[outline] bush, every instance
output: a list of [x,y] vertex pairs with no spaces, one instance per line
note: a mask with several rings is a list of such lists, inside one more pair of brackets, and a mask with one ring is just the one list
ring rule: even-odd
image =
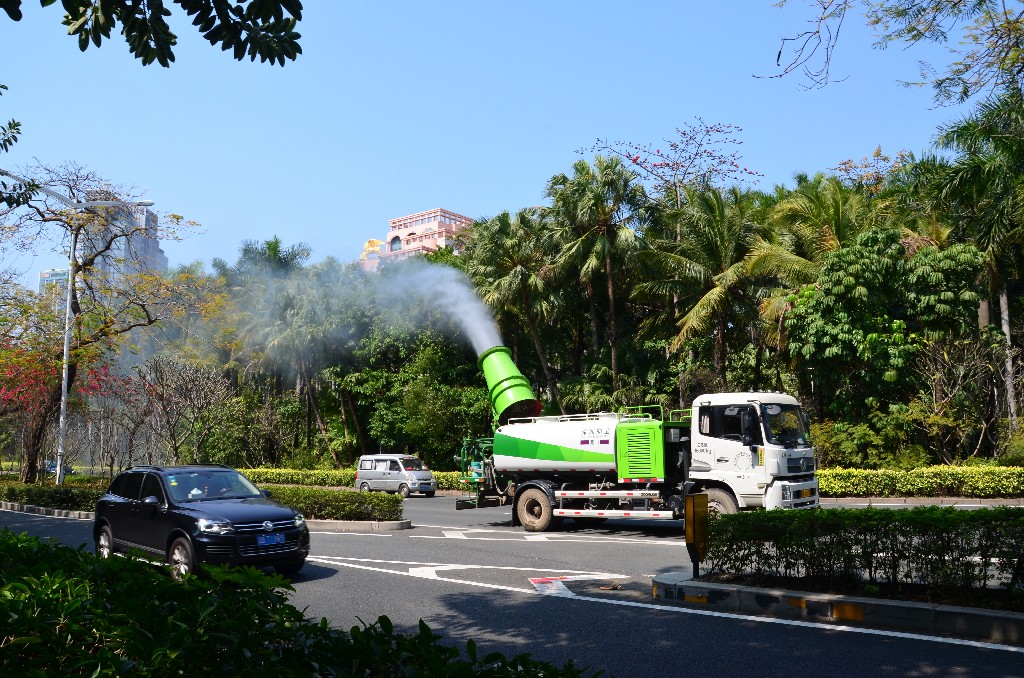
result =
[[[310,486],[335,487],[344,487],[355,488],[355,468],[331,470],[306,470],[271,468],[250,468],[242,471],[253,482],[259,484],[265,483]],[[466,485],[460,482],[461,473],[453,471],[433,471],[433,475],[436,481],[439,490],[466,490]]]
[[264,485],[264,489],[270,490],[274,500],[290,506],[301,512],[308,519],[390,521],[401,520],[403,515],[403,500],[399,495],[382,493],[363,493],[345,490],[335,490],[306,487]]
[[0,501],[5,501],[46,507],[60,510],[83,511],[94,511],[97,499],[105,492],[106,484],[97,483],[87,486],[64,484],[59,486],[51,484],[26,484],[16,480],[0,481]]
[[284,579],[249,568],[206,568],[207,577],[189,577],[179,584],[149,563],[128,557],[99,560],[89,553],[6,530],[0,531],[0,616],[5,620],[0,635],[0,675],[172,676],[216,673],[231,676],[426,676],[431,675],[509,677],[543,676],[573,678],[585,674],[570,664],[562,668],[521,655],[511,658],[496,653],[480,658],[472,641],[464,651],[439,644],[442,639],[421,621],[417,634],[398,634],[387,617],[345,632],[330,627],[324,619],[314,623],[288,602],[287,591],[292,588]]
[[266,483],[275,484],[314,486],[333,487],[354,487],[355,479],[355,468],[328,470],[305,470],[274,468],[251,468],[241,470],[253,483],[260,484]]
[[762,511],[723,516],[711,522],[707,562],[714,571],[767,577],[801,577],[807,584],[862,593],[865,584],[886,584],[892,587],[921,586],[930,594],[940,593],[971,604],[973,590],[1000,589],[1008,595],[1002,600],[1024,610],[1024,559],[1018,546],[1024,538],[1024,511],[1009,506],[967,512],[950,507],[920,507],[909,510],[845,509],[806,511]]
[[[402,519],[402,500],[399,496],[380,493],[362,493],[306,487],[276,486],[262,486],[271,490],[275,500],[299,510],[309,519],[392,521]],[[95,482],[88,486],[75,485],[27,484],[16,481],[1,481],[0,486],[0,500],[50,508],[59,510],[94,511],[96,503],[107,487],[107,482]]]
[[998,498],[1024,497],[1024,468],[1017,467],[965,466],[932,466],[905,471],[839,468],[823,469],[817,472],[820,494],[824,497],[955,497]]

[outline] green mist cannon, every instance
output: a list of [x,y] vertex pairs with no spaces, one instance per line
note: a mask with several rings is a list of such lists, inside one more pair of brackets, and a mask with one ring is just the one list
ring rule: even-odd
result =
[[478,365],[483,372],[488,388],[494,416],[497,425],[505,425],[510,418],[538,416],[543,406],[535,395],[528,382],[512,361],[511,352],[507,347],[499,345],[484,351],[478,359]]

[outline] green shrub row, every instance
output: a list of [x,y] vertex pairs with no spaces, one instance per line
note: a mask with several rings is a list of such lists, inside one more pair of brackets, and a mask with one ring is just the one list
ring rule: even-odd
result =
[[880,583],[898,587],[921,586],[930,592],[959,593],[958,600],[970,600],[969,592],[991,588],[1005,588],[1024,607],[1024,557],[1019,546],[1024,542],[1024,510],[1012,506],[972,511],[958,510],[952,507],[920,507],[909,510],[839,509],[808,511],[761,511],[722,516],[710,523],[707,562],[713,572],[769,577],[803,577],[809,584],[824,585],[831,590],[852,586],[861,588]]
[[14,480],[0,481],[0,501],[5,501],[45,507],[61,510],[84,511],[94,511],[97,499],[104,493],[107,483],[84,486],[66,484],[58,486],[51,484],[27,484]]
[[497,653],[480,657],[472,641],[462,650],[440,644],[440,637],[421,621],[417,633],[397,633],[387,616],[347,632],[330,627],[326,620],[311,621],[287,601],[288,583],[251,568],[208,568],[204,577],[190,577],[177,585],[161,569],[132,558],[97,559],[89,553],[5,530],[0,531],[0,619],[0,676],[31,676],[158,677],[186,675],[269,676],[380,676],[527,677],[574,678],[585,674],[570,664],[562,668],[522,655],[509,658]]
[[351,468],[328,470],[305,470],[274,468],[251,468],[241,470],[254,484],[261,485],[266,483],[271,484],[336,487],[355,487],[355,469]]
[[1024,468],[1019,467],[949,466],[931,466],[906,471],[834,468],[818,470],[819,490],[822,497],[942,497],[1011,498],[1024,496]]
[[[356,473],[354,468],[330,470],[306,470],[271,468],[252,468],[243,470],[244,474],[252,481],[257,484],[266,483],[311,486],[338,487],[356,487],[355,477]],[[460,482],[461,473],[452,471],[433,471],[438,490],[456,490],[461,491],[466,489],[466,485]]]
[[338,490],[286,485],[274,485],[262,484],[262,488],[270,491],[274,500],[290,506],[301,512],[308,519],[375,521],[390,521],[401,520],[403,516],[403,500],[399,495],[375,492],[367,493],[345,490]]
[[[260,486],[271,491],[274,499],[295,508],[311,519],[390,521],[403,519],[403,504],[400,496],[381,493],[364,493],[304,487],[265,485]],[[107,486],[107,482],[95,482],[88,486],[67,484],[58,486],[50,484],[27,484],[16,481],[0,481],[0,500],[62,510],[93,511],[97,501]]]

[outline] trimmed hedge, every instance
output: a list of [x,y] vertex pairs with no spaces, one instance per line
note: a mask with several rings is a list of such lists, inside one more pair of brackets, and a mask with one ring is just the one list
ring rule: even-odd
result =
[[435,676],[507,678],[529,677],[576,678],[586,674],[569,663],[562,669],[524,654],[509,658],[496,652],[480,658],[472,640],[464,650],[440,644],[441,637],[421,621],[417,634],[398,633],[387,616],[347,632],[308,619],[287,600],[291,587],[284,579],[249,568],[204,568],[205,576],[174,583],[164,571],[146,562],[129,558],[96,559],[92,554],[3,529],[0,538],[0,676],[34,676],[155,677],[189,675],[264,676]]
[[1024,610],[1024,557],[1019,546],[1024,542],[1024,510],[1012,506],[966,511],[948,507],[920,507],[908,510],[838,509],[807,511],[761,511],[722,516],[710,522],[707,561],[711,571],[760,578],[800,578],[809,586],[856,593],[870,592],[870,587],[885,584],[891,590],[909,587],[922,588],[929,594],[939,592],[958,601],[977,606],[971,595],[980,590],[998,590],[1005,595],[999,603]]
[[255,484],[260,485],[265,483],[272,484],[313,486],[334,487],[354,487],[355,475],[355,469],[351,468],[331,470],[305,470],[274,468],[248,468],[250,469],[238,469]]
[[[330,470],[306,470],[271,468],[252,468],[241,470],[253,482],[259,484],[263,483],[333,487],[355,487],[355,477],[356,473],[354,468]],[[433,471],[433,475],[436,481],[438,490],[454,490],[461,491],[466,489],[466,485],[460,482],[461,472],[447,471]]]
[[[1024,467],[996,467],[932,466],[908,471],[834,468],[818,470],[820,494],[824,497],[956,497],[1005,498],[1024,497]],[[310,486],[355,487],[355,469],[325,470],[303,470],[256,468],[243,471],[253,482]],[[466,491],[466,485],[458,481],[462,474],[458,472],[433,471],[439,490]]]
[[1024,467],[994,467],[932,466],[907,471],[858,469],[822,469],[817,472],[820,495],[826,497],[953,497],[1008,498],[1024,496]]
[[[262,489],[269,489],[275,500],[293,507],[309,519],[389,521],[402,520],[403,502],[400,496],[381,493],[361,493],[350,491],[287,486],[261,485]],[[0,501],[7,501],[62,510],[94,511],[96,502],[106,489],[107,482],[98,482],[90,486],[75,485],[27,484],[16,481],[0,481]]]
[[11,481],[0,481],[0,501],[5,501],[46,507],[60,510],[83,511],[94,511],[97,499],[104,493],[107,484],[91,486],[73,485],[27,484],[15,480]]
[[392,521],[401,520],[403,516],[403,500],[399,495],[373,492],[363,493],[347,490],[338,490],[278,485],[262,485],[263,489],[269,490],[274,500],[290,506],[299,511],[308,519],[376,521]]

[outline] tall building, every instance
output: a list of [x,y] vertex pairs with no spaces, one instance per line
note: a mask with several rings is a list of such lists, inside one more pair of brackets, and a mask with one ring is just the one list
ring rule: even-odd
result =
[[470,225],[473,220],[466,216],[439,208],[390,220],[390,229],[384,240],[368,240],[360,258],[363,269],[372,270],[381,262],[389,260],[399,260],[415,254],[423,254],[432,252],[442,247],[454,245],[456,234]]
[[[109,223],[103,228],[93,233],[86,232],[81,234],[76,249],[80,257],[86,256],[106,246],[112,235],[120,233],[130,234],[114,240],[112,247],[98,259],[97,268],[104,274],[113,278],[145,272],[163,274],[167,271],[168,259],[160,246],[157,215],[148,209],[138,206],[129,206],[112,210],[109,216]],[[67,295],[67,268],[40,271],[37,291],[41,294],[48,291],[59,299]],[[87,194],[89,200],[103,200],[112,198],[106,192],[96,191]]]
[[40,272],[37,290],[38,294],[44,294],[47,290],[55,287],[58,291],[56,293],[62,296],[66,294],[68,273],[67,267],[60,269],[50,269]]
[[[119,234],[129,234],[114,240],[111,249],[100,257],[98,268],[106,274],[116,277],[147,272],[163,274],[167,270],[168,260],[160,245],[158,234],[158,216],[146,207],[126,205],[109,210],[107,226],[94,234],[85,233],[80,237],[78,248],[80,254],[94,252],[105,246],[112,236]],[[119,198],[105,191],[91,191],[87,193],[88,200],[115,200]]]

